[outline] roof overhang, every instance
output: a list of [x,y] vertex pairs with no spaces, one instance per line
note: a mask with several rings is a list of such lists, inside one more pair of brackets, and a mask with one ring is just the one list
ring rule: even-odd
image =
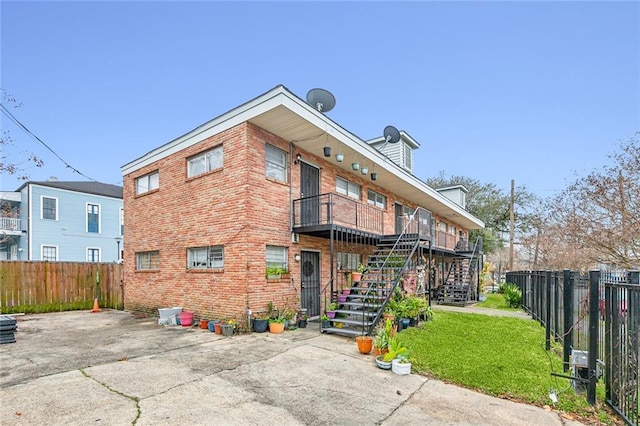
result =
[[[453,221],[468,229],[476,229],[485,227],[483,222],[400,167],[366,142],[342,127],[282,86],[278,86],[268,92],[202,125],[188,133],[166,144],[123,166],[121,171],[125,175],[195,144],[218,133],[225,131],[247,121],[290,142],[295,147],[326,159],[342,170],[346,175],[351,174],[362,177],[360,172],[351,170],[351,160],[355,159],[368,167],[370,172],[377,172],[377,179],[375,184],[385,189],[429,210],[434,214]],[[323,157],[323,146],[332,146],[333,153],[343,152],[345,162],[337,162],[334,155],[329,158]]]

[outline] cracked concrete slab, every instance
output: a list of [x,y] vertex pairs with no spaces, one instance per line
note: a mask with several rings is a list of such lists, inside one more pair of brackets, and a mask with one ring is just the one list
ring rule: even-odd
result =
[[274,335],[267,333],[225,337],[195,328],[159,326],[155,318],[138,318],[128,312],[106,310],[97,314],[82,311],[24,316],[19,320],[15,343],[0,346],[0,425],[108,424],[165,425],[277,425],[410,425],[414,424],[541,425],[571,424],[554,413],[535,407],[491,397],[417,375],[399,376],[375,367],[373,356],[359,354],[352,339],[322,334],[314,327]]

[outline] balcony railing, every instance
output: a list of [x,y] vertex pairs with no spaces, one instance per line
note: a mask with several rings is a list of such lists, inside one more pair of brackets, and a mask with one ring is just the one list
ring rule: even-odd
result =
[[294,222],[293,228],[307,227],[311,227],[323,225],[339,225],[373,233],[383,234],[383,211],[378,208],[365,204],[359,202],[348,197],[334,193],[329,193],[315,196],[298,199],[293,201]]
[[10,233],[14,233],[18,234],[21,233],[21,220],[16,218],[0,217],[0,232]]
[[419,206],[414,212],[414,220],[411,220],[411,215],[405,215],[396,217],[396,230],[403,230],[407,234],[413,234],[417,235],[422,239],[429,239],[432,235],[432,217],[431,212]]

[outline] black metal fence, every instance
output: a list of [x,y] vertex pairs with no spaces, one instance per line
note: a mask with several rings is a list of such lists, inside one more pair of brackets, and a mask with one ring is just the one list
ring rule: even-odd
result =
[[640,298],[639,271],[625,273],[606,271],[592,271],[587,274],[569,270],[559,271],[520,271],[506,273],[507,282],[516,284],[522,290],[522,306],[535,319],[545,326],[547,351],[549,351],[552,339],[563,344],[563,360],[565,373],[570,370],[573,383],[586,388],[589,403],[595,403],[596,380],[604,373],[607,403],[631,425],[640,426],[639,400],[640,316]]

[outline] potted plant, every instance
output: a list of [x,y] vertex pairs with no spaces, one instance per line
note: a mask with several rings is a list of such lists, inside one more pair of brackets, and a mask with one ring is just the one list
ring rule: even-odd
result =
[[388,353],[388,345],[390,337],[394,334],[393,326],[393,322],[389,320],[385,320],[384,326],[379,326],[378,330],[373,343],[374,356]]
[[267,279],[279,279],[284,275],[289,273],[287,269],[277,266],[275,263],[266,267],[265,275]]
[[252,323],[253,328],[254,332],[256,332],[261,333],[266,331],[268,327],[268,325],[269,315],[264,314],[266,315],[259,315],[253,318]]
[[399,356],[392,360],[391,365],[392,363],[392,372],[399,375],[406,375],[411,373],[411,364],[406,356]]
[[308,316],[305,314],[300,314],[302,315],[298,315],[298,317],[297,324],[299,328],[306,328],[307,326]]
[[362,263],[360,263],[356,271],[352,271],[351,274],[351,278],[353,283],[359,282],[362,278],[362,274],[366,272],[368,268]]
[[398,357],[407,356],[408,354],[408,350],[402,343],[397,335],[396,335],[389,338],[388,348],[388,352],[383,355],[383,361],[390,362],[394,359]]
[[331,326],[331,322],[329,317],[325,314],[324,313],[321,317],[321,328],[323,329],[332,327]]
[[358,349],[361,354],[368,354],[371,352],[373,343],[373,337],[368,335],[362,335],[356,337],[356,341]]
[[269,328],[270,333],[280,333],[284,332],[286,318],[282,316],[279,316],[275,318],[271,318],[268,320]]
[[329,319],[334,319],[335,317],[336,312],[335,312],[338,308],[338,304],[334,302],[328,304],[325,310],[325,312]]

